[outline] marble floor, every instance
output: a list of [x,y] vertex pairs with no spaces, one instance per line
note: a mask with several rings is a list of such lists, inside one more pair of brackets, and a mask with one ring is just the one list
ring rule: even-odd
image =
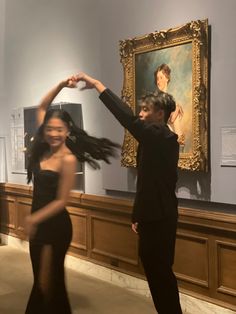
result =
[[[127,286],[127,281],[132,282],[131,278],[128,279],[113,273],[113,280],[116,284],[104,281],[104,276],[111,275],[108,269],[102,270],[94,264],[91,266],[83,265],[83,261],[75,258],[69,257],[66,264],[67,284],[70,301],[73,310],[73,314],[138,314],[152,314],[156,313],[151,298],[133,291],[140,289],[144,289],[143,283],[139,284],[135,283],[129,290]],[[10,245],[0,245],[0,314],[23,314],[31,288],[32,280],[31,266],[28,252]],[[181,293],[181,303],[184,314],[232,314],[236,312],[191,297]],[[102,273],[103,280],[99,279],[99,272]],[[91,267],[96,274],[92,274]],[[85,275],[89,273],[95,277]]]
[[[73,314],[121,314],[141,314],[148,313],[152,314],[156,313],[150,298],[138,295],[116,286],[77,272],[73,270],[67,269],[67,283],[70,300],[73,310]],[[31,287],[32,281],[31,267],[28,253],[5,245],[0,247],[0,314],[23,314]]]

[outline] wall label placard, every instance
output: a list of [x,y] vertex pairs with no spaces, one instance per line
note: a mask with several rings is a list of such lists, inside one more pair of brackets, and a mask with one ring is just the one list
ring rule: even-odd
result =
[[236,127],[222,127],[221,130],[221,166],[227,166],[236,167]]

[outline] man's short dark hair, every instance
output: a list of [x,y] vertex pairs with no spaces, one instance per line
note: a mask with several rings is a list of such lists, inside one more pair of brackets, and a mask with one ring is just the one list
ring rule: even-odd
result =
[[173,97],[173,96],[168,93],[164,92],[158,90],[152,93],[148,93],[141,97],[141,102],[146,104],[149,105],[153,105],[154,109],[157,110],[164,110],[165,116],[165,122],[167,122],[169,118],[171,113],[176,110],[176,103]]

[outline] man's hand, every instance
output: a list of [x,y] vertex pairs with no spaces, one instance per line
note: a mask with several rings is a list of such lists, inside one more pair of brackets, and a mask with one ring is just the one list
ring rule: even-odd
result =
[[133,222],[131,226],[133,231],[137,234],[138,234],[138,222],[134,223]]
[[77,82],[83,81],[82,82],[86,83],[85,84],[84,86],[79,89],[81,90],[91,89],[95,88],[99,93],[102,93],[106,88],[101,82],[97,80],[82,72],[80,72],[76,77]]

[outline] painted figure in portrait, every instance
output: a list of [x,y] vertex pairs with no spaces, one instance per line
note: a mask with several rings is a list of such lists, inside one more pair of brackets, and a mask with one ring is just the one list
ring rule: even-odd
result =
[[182,45],[141,53],[135,55],[135,95],[136,101],[147,91],[159,90],[167,92],[173,95],[176,101],[176,111],[173,112],[168,122],[169,127],[177,134],[181,153],[187,153],[191,152],[192,138],[192,43]]

